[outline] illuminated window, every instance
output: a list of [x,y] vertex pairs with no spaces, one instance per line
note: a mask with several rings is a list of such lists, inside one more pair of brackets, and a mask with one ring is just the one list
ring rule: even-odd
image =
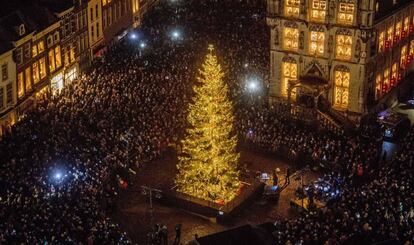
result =
[[352,49],[352,36],[346,35],[337,35],[336,38],[337,47],[336,48],[336,57],[340,59],[348,60],[351,59]]
[[395,86],[396,84],[396,83],[398,76],[397,63],[395,63],[392,65],[391,72],[391,86]]
[[384,72],[383,83],[383,90],[384,92],[388,92],[388,89],[390,85],[390,72],[388,67],[387,70],[386,68]]
[[310,36],[310,45],[309,50],[310,54],[314,55],[321,56],[324,54],[325,36],[325,32],[311,31]]
[[312,0],[311,11],[311,19],[315,21],[321,21],[321,22],[325,21],[327,5],[326,0]]
[[44,43],[45,42],[41,41],[37,44],[38,52],[39,54],[43,52],[44,50]]
[[299,17],[300,1],[301,0],[286,0],[285,3],[285,14],[286,16]]
[[409,55],[412,56],[414,56],[414,40],[411,40],[410,43]]
[[[394,33],[394,27],[392,26],[390,26],[387,31],[387,39],[388,45],[392,45],[393,41]],[[390,47],[385,47],[388,48]]]
[[62,65],[61,60],[60,46],[56,46],[58,47],[55,47],[55,54],[56,68],[58,68]]
[[406,66],[407,56],[407,45],[403,46],[401,49],[400,64],[401,67],[405,67]]
[[107,0],[102,0],[102,6],[105,6],[107,4]]
[[346,71],[335,71],[335,78],[334,99],[334,106],[338,108],[346,108],[348,107],[349,99],[349,92],[350,76],[350,72]]
[[384,50],[385,36],[385,32],[381,32],[379,35],[378,42],[378,51],[381,52]]
[[283,38],[284,45],[284,49],[287,50],[297,51],[298,49],[299,36],[299,32],[298,28],[294,28],[286,27],[284,29],[284,40]]
[[376,99],[379,99],[381,97],[382,79],[381,74],[378,74],[376,77],[376,84],[375,89],[376,87],[375,94]]
[[19,98],[23,96],[24,94],[24,76],[22,72],[21,71],[18,75],[18,96]]
[[38,53],[37,46],[38,45],[33,45],[32,48],[32,57],[36,57]]
[[[138,12],[139,8],[139,0],[133,0],[133,13],[134,13]],[[297,16],[299,15],[299,0],[297,0],[298,4],[297,5],[297,15],[294,16]]]
[[40,78],[42,79],[46,77],[46,64],[45,59],[43,56],[40,60],[39,58],[39,70]]
[[75,60],[75,47],[72,45],[70,49],[70,62],[74,62]]
[[54,51],[53,49],[49,51],[48,55],[49,61],[48,59],[49,63],[49,68],[50,72],[53,72],[55,69],[55,60]]
[[[282,62],[282,69],[281,88],[281,95],[286,98],[288,98],[288,93],[289,81],[292,80],[296,80],[297,78],[297,65],[296,63],[288,62]],[[291,98],[295,99],[296,92],[294,88],[291,93]]]
[[354,12],[354,8],[355,10],[354,4],[350,3],[341,3],[339,4],[338,17],[338,23],[345,24],[353,24]]
[[62,51],[63,51],[64,61],[64,65],[67,66],[70,64],[69,55],[69,51],[67,49],[63,48]]
[[33,82],[35,83],[39,82],[40,78],[39,73],[39,66],[37,61],[35,62],[34,62],[32,66]]
[[405,33],[406,35],[409,31],[409,17],[405,17],[404,22],[404,29],[403,30]]
[[401,22],[397,22],[395,28],[395,34],[396,38],[401,38],[402,24]]
[[27,67],[25,70],[25,79],[26,91],[30,91],[32,87],[31,80],[31,67]]

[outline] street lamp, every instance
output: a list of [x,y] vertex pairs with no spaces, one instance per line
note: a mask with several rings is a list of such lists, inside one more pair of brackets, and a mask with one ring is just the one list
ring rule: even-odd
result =
[[134,40],[137,39],[137,35],[134,33],[133,32],[130,36],[130,38]]
[[181,34],[180,30],[176,29],[174,30],[172,30],[170,34],[171,39],[175,41],[177,41],[181,39],[182,39],[182,32]]
[[260,83],[258,79],[255,78],[251,78],[247,80],[247,82],[246,86],[249,92],[255,92],[259,90],[260,88]]
[[153,198],[154,194],[156,199],[161,199],[162,195],[161,196],[162,192],[161,190],[146,186],[141,186],[142,195],[147,196],[148,194],[150,206],[150,221],[151,229],[155,228],[154,227],[154,219]]

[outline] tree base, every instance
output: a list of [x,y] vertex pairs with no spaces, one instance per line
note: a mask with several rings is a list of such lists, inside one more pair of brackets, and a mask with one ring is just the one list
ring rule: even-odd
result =
[[185,210],[187,212],[204,217],[214,222],[221,223],[225,223],[230,221],[245,208],[249,206],[258,198],[263,194],[265,184],[256,181],[250,185],[251,184],[245,184],[238,195],[232,200],[224,204],[221,204],[189,195],[184,193],[171,190],[163,190],[160,202],[165,205],[172,206]]

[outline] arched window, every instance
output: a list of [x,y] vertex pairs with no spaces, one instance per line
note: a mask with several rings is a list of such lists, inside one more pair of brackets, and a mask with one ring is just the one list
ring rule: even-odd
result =
[[339,3],[337,19],[337,22],[341,24],[348,25],[352,25],[353,23],[354,18],[355,4],[353,3],[345,2],[345,1]]
[[352,35],[338,34],[336,36],[336,58],[344,60],[350,60],[352,56]]
[[312,0],[311,6],[310,17],[311,20],[319,22],[323,22],[325,21],[327,6],[327,1],[325,0]]
[[[288,94],[289,82],[291,80],[296,80],[298,75],[297,66],[297,65],[296,61],[292,58],[285,58],[282,60],[281,71],[281,83],[280,90],[282,97],[287,98],[288,98]],[[296,93],[296,89],[293,89],[291,93],[291,98],[295,98]]]
[[299,30],[297,25],[293,23],[290,23],[286,22],[283,31],[283,46],[285,50],[296,51],[298,50],[299,44]]
[[318,56],[322,56],[324,55],[325,37],[325,33],[321,31],[310,31],[309,46],[309,53],[312,55]]
[[301,0],[285,0],[285,16],[294,17],[299,17],[300,1]]
[[377,74],[376,78],[375,93],[375,97],[377,100],[381,97],[382,91],[382,74],[380,73],[378,74]]
[[350,76],[350,72],[348,68],[343,66],[340,66],[335,69],[334,76],[335,76],[334,87],[334,107],[338,108],[345,109],[348,107],[349,101],[349,96]]

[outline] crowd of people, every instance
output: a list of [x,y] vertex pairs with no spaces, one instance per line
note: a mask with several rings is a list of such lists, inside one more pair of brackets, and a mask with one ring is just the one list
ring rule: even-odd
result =
[[[37,108],[26,115],[0,142],[0,243],[49,244],[130,244],[130,239],[108,217],[107,212],[119,192],[129,181],[129,174],[158,157],[169,144],[179,142],[185,132],[187,108],[192,96],[197,73],[210,42],[215,45],[220,62],[223,66],[235,106],[236,120],[235,125],[241,141],[253,142],[258,147],[297,159],[304,165],[318,165],[347,177],[340,199],[326,209],[295,219],[277,222],[274,235],[277,243],[288,244],[338,242],[362,235],[371,242],[395,239],[402,242],[412,241],[414,216],[412,186],[413,148],[414,131],[406,137],[401,154],[391,162],[382,161],[379,142],[359,133],[348,135],[342,132],[321,132],[309,130],[307,126],[291,122],[288,110],[282,106],[265,104],[269,56],[269,32],[266,27],[264,7],[254,1],[218,0],[200,1],[163,1],[150,12],[136,34],[146,46],[140,46],[138,40],[128,38],[110,48],[101,60],[95,61],[89,72],[67,86],[58,94],[50,96],[38,103]],[[259,81],[260,91],[249,91],[246,84],[252,79]],[[171,31],[180,31],[181,38],[171,38]]]
[[414,153],[413,148],[414,130],[413,128],[401,143],[402,147],[401,151],[392,161],[384,162],[371,173],[367,182],[354,184],[348,179],[341,187],[341,194],[338,200],[322,210],[316,210],[300,217],[300,218],[275,222],[276,230],[273,234],[277,244],[342,244],[346,243],[365,244],[372,244],[384,242],[388,244],[412,244],[414,240],[414,195],[412,191],[414,174],[413,170],[414,164]]

